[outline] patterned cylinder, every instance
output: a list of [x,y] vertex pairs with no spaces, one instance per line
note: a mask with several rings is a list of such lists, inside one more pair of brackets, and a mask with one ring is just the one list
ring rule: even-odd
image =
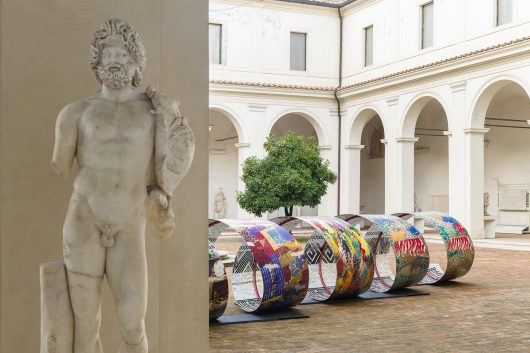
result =
[[241,235],[244,241],[237,254],[234,262],[232,278],[232,286],[235,304],[245,312],[254,312],[273,308],[293,306],[299,304],[306,295],[308,287],[308,268],[303,256],[303,250],[290,233],[276,224],[268,221],[258,220],[228,220],[224,219],[210,221],[209,230],[209,240],[215,242],[220,233],[226,230],[231,229]]
[[372,282],[374,269],[372,256],[367,243],[353,226],[337,218],[331,217],[282,217],[271,220],[274,222],[291,231],[300,226],[308,226],[314,229],[305,247],[304,252],[309,268],[309,284],[308,295],[313,299],[318,301],[355,296],[368,290]]
[[439,264],[431,263],[427,274],[420,284],[431,284],[449,280],[464,276],[472,268],[475,253],[472,241],[466,229],[454,218],[439,212],[432,211],[430,212],[419,212],[412,214],[400,214],[400,218],[407,219],[412,216],[416,219],[423,220],[425,226],[433,228],[437,230],[445,245],[447,254],[447,264],[444,270]]
[[208,239],[209,259],[209,319],[214,320],[222,316],[227,306],[228,298],[228,281],[224,265],[219,254],[215,248],[213,243]]
[[363,236],[369,245],[374,259],[375,271],[374,278],[370,290],[377,292],[384,292],[417,284],[424,278],[428,270],[429,262],[429,255],[426,243],[418,230],[403,219],[394,216],[382,215],[366,215],[362,216],[347,214],[338,217],[352,224],[362,223],[371,225]]

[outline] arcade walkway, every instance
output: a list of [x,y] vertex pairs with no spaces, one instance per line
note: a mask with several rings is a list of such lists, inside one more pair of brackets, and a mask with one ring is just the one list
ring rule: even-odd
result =
[[[523,251],[513,251],[476,247],[476,256],[474,266],[468,274],[456,281],[436,286],[413,287],[432,293],[427,296],[406,297],[363,301],[342,301],[333,303],[298,306],[298,310],[308,314],[311,318],[303,319],[219,326],[210,325],[210,352],[242,353],[261,352],[302,352],[306,353],[377,352],[459,352],[529,352],[530,343],[530,253]],[[429,249],[432,256],[442,256],[442,246],[429,242]],[[241,313],[230,301],[226,314],[235,315]]]

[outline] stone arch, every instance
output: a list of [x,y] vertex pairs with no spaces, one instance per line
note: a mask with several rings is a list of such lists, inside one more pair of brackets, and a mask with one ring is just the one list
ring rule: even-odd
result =
[[371,105],[367,105],[369,106],[364,106],[357,110],[352,121],[349,131],[348,139],[350,144],[355,145],[360,145],[361,141],[362,133],[365,126],[373,117],[377,115],[381,120],[385,133],[388,133],[387,126],[379,109]]
[[492,101],[498,92],[508,84],[515,84],[522,88],[526,93],[529,98],[530,96],[530,86],[524,79],[511,75],[502,75],[492,79],[483,84],[472,101],[470,119],[469,117],[468,126],[472,128],[484,128],[486,115],[488,109]]
[[448,130],[451,130],[451,121],[447,103],[445,101],[440,95],[432,92],[422,92],[412,98],[404,112],[399,129],[399,137],[409,138],[413,138],[415,134],[415,130],[418,119],[421,113],[427,104],[433,100],[439,103],[445,113],[448,127]]
[[298,108],[290,108],[283,111],[276,116],[269,125],[267,130],[269,135],[271,133],[274,126],[278,121],[284,117],[289,114],[295,114],[300,116],[307,120],[312,126],[317,134],[318,142],[319,146],[326,146],[330,145],[330,140],[326,131],[318,120],[314,115],[314,114],[306,110]]
[[234,113],[228,108],[218,104],[209,104],[209,110],[217,111],[225,116],[233,125],[236,130],[238,137],[240,143],[243,143],[247,141],[247,135],[240,120],[235,113]]

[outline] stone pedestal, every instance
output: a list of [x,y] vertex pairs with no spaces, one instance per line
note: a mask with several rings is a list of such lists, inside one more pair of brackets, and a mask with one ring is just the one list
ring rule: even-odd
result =
[[73,345],[73,331],[74,327],[72,310],[69,296],[65,266],[63,262],[43,263],[40,268],[41,300],[41,338],[40,353],[72,353]]

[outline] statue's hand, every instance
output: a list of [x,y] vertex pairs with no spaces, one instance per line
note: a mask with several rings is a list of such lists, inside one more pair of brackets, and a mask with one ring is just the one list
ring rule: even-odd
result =
[[174,214],[170,204],[170,197],[160,188],[156,185],[152,185],[148,187],[147,210],[150,227],[154,235],[160,239],[166,239],[170,237],[175,229]]
[[169,202],[168,197],[160,188],[156,187],[154,187],[149,193],[149,198],[150,196],[151,200],[160,205],[162,209],[167,209],[169,205]]

